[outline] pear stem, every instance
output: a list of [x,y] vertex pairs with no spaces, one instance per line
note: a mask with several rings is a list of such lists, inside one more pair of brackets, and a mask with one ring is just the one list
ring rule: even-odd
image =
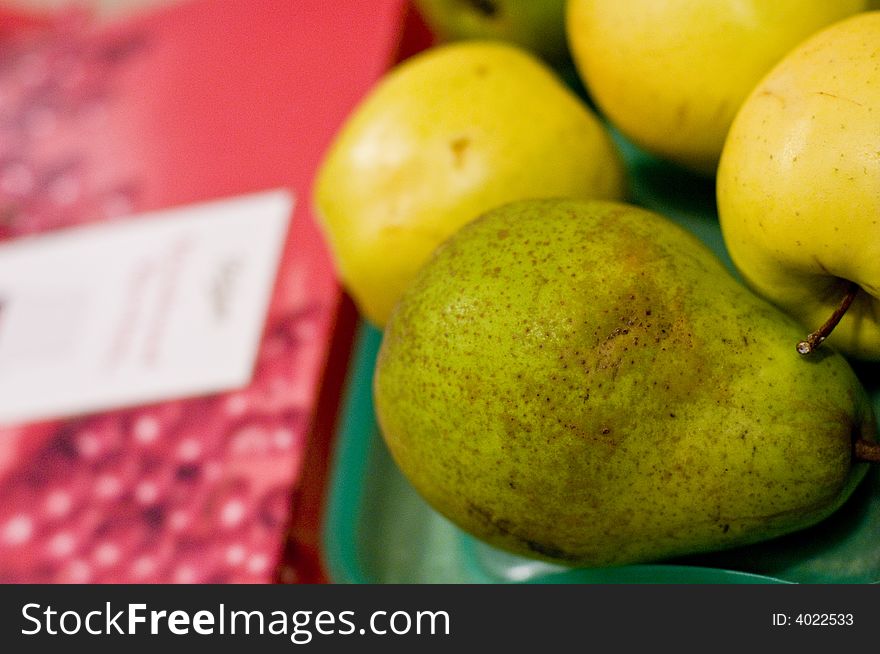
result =
[[855,282],[849,282],[845,293],[840,303],[826,322],[818,329],[807,336],[806,339],[799,342],[796,348],[799,354],[804,355],[808,355],[814,351],[832,332],[850,307],[858,292],[860,287]]
[[870,441],[863,439],[857,439],[854,443],[854,453],[855,459],[861,462],[874,463],[880,463],[880,442]]

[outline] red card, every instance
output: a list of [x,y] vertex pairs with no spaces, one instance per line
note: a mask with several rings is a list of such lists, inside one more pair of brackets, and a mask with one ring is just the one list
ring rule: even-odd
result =
[[[146,211],[277,188],[290,189],[297,199],[250,386],[243,390],[37,424],[0,426],[0,582],[264,582],[277,580],[293,494],[305,474],[303,462],[319,422],[319,395],[334,332],[349,333],[338,321],[345,304],[311,211],[311,181],[324,148],[353,106],[394,60],[405,4],[402,0],[329,3],[318,0],[199,0],[122,22],[97,26],[83,13],[68,14],[43,24],[0,15],[0,238],[8,240]],[[302,574],[295,565],[283,574],[285,581],[319,581],[314,568]]]

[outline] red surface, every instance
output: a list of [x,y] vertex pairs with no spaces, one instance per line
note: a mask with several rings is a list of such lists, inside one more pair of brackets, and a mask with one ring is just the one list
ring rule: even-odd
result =
[[[321,546],[322,528],[328,488],[327,484],[332,455],[333,440],[338,426],[339,399],[344,390],[358,317],[357,309],[349,296],[344,294],[319,401],[313,436],[309,441],[301,484],[297,487],[292,506],[292,518],[284,565],[279,572],[279,582],[321,583],[327,581]],[[396,64],[432,45],[434,38],[419,14],[408,4],[405,14],[395,60]]]
[[31,13],[23,12],[17,12],[13,10],[6,10],[0,13],[0,39],[8,38],[11,35],[20,35],[27,30],[34,29],[38,29],[47,25],[49,21],[44,17]]
[[0,426],[0,582],[267,582],[277,579],[286,531],[295,537],[284,581],[323,581],[316,545],[327,453],[355,315],[349,303],[344,302],[310,209],[311,178],[337,126],[390,63],[398,40],[402,1],[388,0],[328,5],[321,0],[197,1],[130,21],[96,29],[83,14],[70,14],[43,29],[1,29],[11,23],[0,18],[0,238],[10,239],[142,211],[281,186],[293,189],[298,199],[252,384],[242,391],[42,424]]

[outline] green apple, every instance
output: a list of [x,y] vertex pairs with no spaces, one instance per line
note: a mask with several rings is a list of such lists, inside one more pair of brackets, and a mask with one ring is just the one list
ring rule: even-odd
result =
[[718,209],[725,243],[742,276],[756,291],[794,315],[810,330],[821,327],[848,296],[848,291],[855,291],[854,301],[828,341],[839,349],[858,358],[880,359],[880,12],[863,12],[818,33],[787,55],[753,91],[734,121],[722,155],[717,178]]
[[623,165],[609,133],[587,106],[563,85],[549,67],[523,49],[501,42],[470,40],[439,46],[408,60],[385,77],[353,112],[328,150],[318,172],[314,195],[318,218],[332,253],[341,279],[365,317],[378,326],[383,325],[401,293],[433,250],[458,228],[485,211],[507,201],[535,197],[621,198],[626,184]]
[[765,73],[794,46],[824,26],[864,9],[866,0],[715,0],[711,2],[686,0],[571,0],[567,10],[567,31],[573,58],[584,82],[599,108],[627,137],[647,151],[708,176],[714,175],[727,131],[738,108]]
[[475,38],[505,40],[525,48],[554,64],[566,61],[568,57],[564,23],[565,0],[416,0],[415,4],[428,25],[437,36],[444,41]]

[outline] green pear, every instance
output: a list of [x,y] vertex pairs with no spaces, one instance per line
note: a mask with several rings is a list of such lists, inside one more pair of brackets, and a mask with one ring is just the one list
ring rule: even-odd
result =
[[567,10],[567,31],[573,59],[594,100],[607,117],[632,141],[651,153],[707,176],[714,176],[727,131],[740,105],[767,71],[793,47],[819,29],[865,8],[865,0],[715,0],[711,2],[688,0],[570,0]]
[[407,61],[387,75],[358,106],[340,130],[320,166],[315,187],[317,215],[342,280],[364,316],[376,325],[383,326],[395,302],[435,247],[465,223],[494,206],[517,199],[547,196],[615,199],[624,195],[625,175],[622,161],[607,131],[594,114],[545,65],[521,48],[498,42],[464,41],[431,49]]
[[464,227],[436,251],[400,301],[385,330],[374,375],[375,407],[381,431],[397,466],[431,505],[465,530],[494,545],[520,554],[576,566],[611,566],[725,548],[767,539],[817,523],[840,507],[862,477],[867,466],[854,458],[854,446],[876,453],[874,416],[866,394],[845,359],[830,350],[811,360],[799,356],[789,344],[800,328],[792,319],[736,282],[714,255],[692,235],[658,214],[621,203],[549,199],[520,201],[499,207]]
[[808,354],[842,318],[828,341],[846,354],[863,359],[880,359],[880,12],[866,12],[842,21],[820,32],[787,55],[754,90],[736,117],[724,148],[717,180],[718,210],[725,244],[738,270],[754,290],[798,318],[807,330],[815,330],[800,348]]
[[415,0],[416,6],[432,31],[443,41],[465,39],[497,39],[511,42],[536,54],[552,64],[558,64],[566,61],[568,57],[564,16],[565,0]]

